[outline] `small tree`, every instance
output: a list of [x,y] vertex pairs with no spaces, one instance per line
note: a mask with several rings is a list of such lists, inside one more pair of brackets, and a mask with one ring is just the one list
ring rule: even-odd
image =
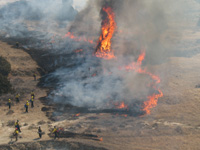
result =
[[8,76],[8,74],[9,74],[11,70],[11,66],[9,62],[4,58],[0,56],[0,74],[5,75],[3,76]]
[[1,74],[0,75],[0,95],[2,95],[2,94],[10,92],[12,89],[12,87],[8,79],[6,78],[8,77],[6,77]]

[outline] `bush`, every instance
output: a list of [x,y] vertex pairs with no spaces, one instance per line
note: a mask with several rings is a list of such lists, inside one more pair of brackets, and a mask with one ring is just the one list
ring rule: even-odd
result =
[[9,74],[11,70],[11,66],[9,62],[4,58],[0,56],[0,74],[5,75],[3,76],[8,76],[8,74]]
[[6,78],[8,77],[6,77],[1,74],[0,75],[0,95],[6,93],[10,92],[12,89],[11,85],[8,79]]

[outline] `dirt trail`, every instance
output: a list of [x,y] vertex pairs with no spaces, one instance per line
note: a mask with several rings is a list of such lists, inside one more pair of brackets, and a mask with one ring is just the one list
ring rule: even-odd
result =
[[[27,53],[20,49],[11,46],[3,42],[0,42],[0,48],[1,56],[5,57],[11,65],[11,72],[9,76],[12,85],[16,92],[19,92],[21,96],[20,99],[20,103],[16,104],[15,99],[15,94],[7,95],[2,103],[0,111],[0,119],[1,117],[0,124],[0,144],[5,144],[10,142],[11,140],[9,136],[13,133],[15,129],[13,125],[7,126],[10,120],[10,124],[18,119],[20,122],[22,132],[20,133],[21,139],[20,137],[19,142],[37,141],[38,136],[37,132],[38,126],[38,122],[42,122],[41,129],[46,133],[41,140],[49,140],[47,133],[49,133],[48,129],[48,125],[50,121],[46,116],[44,112],[41,111],[41,108],[45,106],[39,101],[39,98],[46,96],[46,90],[36,87],[38,81],[34,81],[33,76],[35,72],[38,74],[37,78],[40,78],[39,74],[36,69],[39,68],[37,64]],[[33,90],[36,96],[34,104],[36,106],[33,108],[29,107],[29,113],[25,113],[25,109],[24,106],[25,102],[31,98],[30,92]],[[8,97],[12,99],[12,106],[9,114],[8,106],[6,106],[7,101]],[[14,110],[14,113],[10,112]]]

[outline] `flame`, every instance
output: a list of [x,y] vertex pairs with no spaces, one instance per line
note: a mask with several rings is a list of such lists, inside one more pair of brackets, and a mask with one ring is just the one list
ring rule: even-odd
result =
[[158,99],[162,97],[163,97],[163,95],[162,91],[158,89],[159,94],[154,94],[156,93],[152,94],[154,95],[148,96],[148,100],[144,102],[143,111],[147,112],[146,113],[146,114],[150,114],[150,109],[156,106],[157,104]]
[[115,31],[116,27],[116,24],[114,19],[115,17],[113,10],[109,7],[104,7],[102,10],[107,13],[107,17],[104,21],[103,19],[101,30],[102,31],[97,44],[96,53],[95,52],[96,57],[98,57],[106,59],[111,59],[115,58],[115,56],[113,50],[111,48],[111,40]]
[[74,33],[69,32],[66,34],[65,35],[63,38],[69,37],[69,38],[74,40],[77,41],[82,41],[87,42],[93,44],[93,40],[87,39],[84,37],[78,37],[73,34]]
[[103,138],[100,138],[99,141],[103,141]]
[[147,97],[147,102],[146,100],[143,104],[143,106],[142,110],[146,112],[146,114],[150,114],[150,109],[156,106],[157,104],[158,99],[164,96],[163,95],[163,94],[161,90],[157,88],[156,88],[155,84],[161,83],[160,82],[160,78],[157,76],[149,72],[144,69],[141,68],[142,62],[144,60],[145,56],[145,52],[142,52],[139,56],[137,62],[132,62],[130,65],[126,66],[125,67],[125,68],[127,71],[132,70],[134,70],[139,73],[149,75],[155,83],[153,86],[153,88],[159,92],[158,94],[154,93],[150,96]]
[[80,116],[80,113],[76,114],[73,116],[76,117]]
[[93,76],[91,77],[94,77],[98,75],[95,73],[91,75]]
[[128,107],[129,106],[124,104],[126,103],[122,102],[120,103],[115,103],[116,108],[121,109],[127,109]]
[[129,116],[127,114],[122,114],[121,116],[125,117]]
[[78,53],[83,51],[83,49],[79,49],[74,51],[76,53]]

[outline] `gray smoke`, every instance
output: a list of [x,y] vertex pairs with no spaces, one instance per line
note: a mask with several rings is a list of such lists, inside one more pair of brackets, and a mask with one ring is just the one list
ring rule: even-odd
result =
[[[149,76],[132,71],[128,71],[120,69],[132,62],[136,62],[141,50],[146,50],[146,57],[142,67],[148,71],[159,76],[162,82],[166,78],[160,71],[159,73],[154,65],[158,65],[164,63],[177,47],[177,43],[181,42],[181,35],[182,29],[180,25],[187,17],[189,1],[182,3],[182,0],[173,1],[173,0],[89,0],[86,8],[79,12],[73,9],[71,0],[56,1],[50,0],[38,1],[40,0],[33,0],[31,1],[21,1],[10,4],[0,9],[1,14],[0,27],[1,32],[7,36],[26,37],[30,31],[38,31],[45,34],[42,38],[35,33],[34,37],[41,40],[51,40],[52,35],[57,35],[52,39],[56,42],[50,45],[51,51],[46,51],[48,57],[49,52],[54,56],[54,60],[49,61],[51,67],[58,68],[52,71],[45,80],[46,83],[56,78],[55,90],[48,96],[58,103],[69,103],[79,107],[102,108],[114,108],[113,103],[123,101],[130,107],[134,107],[141,110],[141,104],[146,100],[147,96],[158,92],[149,86],[153,81]],[[107,60],[97,58],[93,55],[95,51],[97,41],[100,35],[100,31],[102,20],[101,12],[103,6],[108,6],[112,8],[115,13],[115,19],[117,26],[116,31],[112,39],[112,48],[117,59]],[[75,36],[93,40],[93,44],[80,40],[77,41],[68,37],[62,38],[63,34],[69,32],[73,33]],[[39,42],[35,42],[38,48],[43,48],[43,44]],[[81,53],[74,53],[78,49],[82,49]]]
[[[128,72],[124,70],[120,70],[119,67],[125,66],[137,60],[141,50],[146,50],[147,54],[147,58],[144,64],[152,64],[159,63],[168,57],[164,55],[166,52],[170,53],[172,47],[176,45],[170,41],[172,41],[179,38],[179,35],[174,37],[169,36],[167,31],[174,30],[173,23],[176,18],[176,12],[181,11],[180,7],[175,7],[174,5],[178,6],[180,2],[148,0],[141,1],[139,0],[102,0],[94,1],[90,0],[86,8],[77,15],[75,20],[71,25],[70,30],[78,35],[96,36],[96,41],[100,34],[100,29],[102,16],[100,14],[102,7],[107,6],[111,7],[115,13],[115,18],[117,25],[117,30],[114,35],[112,41],[112,48],[114,51],[117,59],[111,60],[106,60],[95,58],[88,56],[86,61],[83,62],[80,66],[73,69],[69,68],[56,70],[55,74],[60,80],[60,86],[52,94],[52,98],[57,102],[62,102],[70,103],[77,106],[83,106],[99,108],[111,108],[113,107],[112,103],[124,101],[127,104],[132,107],[137,103],[141,103],[146,100],[147,96],[157,92],[153,88],[146,86],[152,82],[152,80],[149,76],[137,73],[133,71]],[[151,69],[150,72],[160,75],[163,75],[155,70]],[[94,47],[90,52],[95,51],[95,44]],[[146,67],[148,71],[148,65],[142,67]]]
[[73,1],[69,0],[64,1],[60,0],[56,1],[52,0],[42,0],[44,1],[36,0],[31,0],[29,1],[25,0],[21,0],[11,3],[9,3],[1,8],[0,9],[0,25],[1,35],[6,33],[7,38],[8,37],[24,37],[28,36],[24,34],[30,31],[38,31],[48,33],[54,33],[58,30],[57,29],[61,27],[66,28],[67,24],[74,19],[77,13],[77,11],[72,7]]
[[[69,68],[57,70],[55,74],[60,80],[60,86],[52,94],[52,98],[57,102],[62,102],[70,103],[77,106],[84,106],[98,108],[113,108],[113,103],[123,101],[131,107],[135,106],[145,101],[147,96],[158,92],[152,88],[147,86],[153,82],[151,78],[147,75],[137,73],[133,71],[128,72],[124,70],[120,70],[119,67],[125,66],[136,61],[142,50],[146,50],[146,57],[142,67],[148,71],[161,77],[161,81],[165,80],[164,73],[158,72],[154,66],[156,64],[158,65],[164,63],[168,58],[176,50],[177,44],[181,42],[181,33],[183,28],[178,27],[184,22],[188,12],[189,1],[183,4],[181,0],[176,1],[154,0],[96,0],[98,1],[89,0],[86,8],[77,15],[74,22],[71,25],[70,30],[78,35],[87,35],[97,40],[100,34],[100,30],[102,19],[101,13],[102,7],[107,6],[111,7],[115,13],[115,18],[117,25],[117,29],[112,40],[112,48],[116,54],[116,59],[110,60],[99,59],[91,56],[87,57],[85,61],[78,67],[74,69]],[[89,52],[95,51],[96,45]],[[91,75],[96,74],[96,77]]]

